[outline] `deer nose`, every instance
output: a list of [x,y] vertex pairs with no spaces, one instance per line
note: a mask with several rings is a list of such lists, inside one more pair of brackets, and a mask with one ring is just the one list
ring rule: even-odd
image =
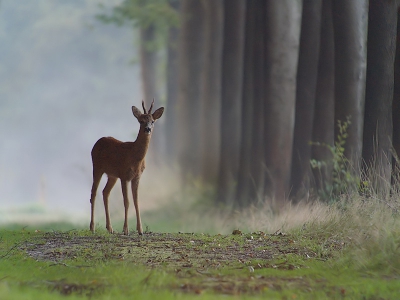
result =
[[151,128],[147,127],[145,127],[144,130],[144,132],[149,134],[150,132],[151,134]]

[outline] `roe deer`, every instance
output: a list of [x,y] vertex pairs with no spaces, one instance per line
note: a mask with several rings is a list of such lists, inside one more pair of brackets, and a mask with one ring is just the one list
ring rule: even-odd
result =
[[137,222],[136,228],[140,236],[143,233],[140,216],[138,202],[138,187],[140,178],[145,168],[145,157],[148,149],[154,123],[158,119],[163,115],[164,107],[159,108],[151,115],[154,102],[154,98],[148,113],[142,100],[143,113],[136,107],[132,106],[133,115],[136,117],[140,124],[140,129],[137,138],[135,142],[122,142],[112,137],[104,137],[99,139],[95,144],[91,152],[93,167],[93,183],[91,191],[91,214],[90,231],[95,232],[94,217],[95,198],[100,179],[105,172],[109,178],[103,192],[103,199],[105,208],[106,220],[106,227],[109,233],[113,233],[113,229],[111,225],[108,207],[108,198],[111,190],[119,177],[121,183],[125,212],[125,219],[123,229],[125,235],[129,235],[128,222],[128,214],[129,202],[127,189],[128,183],[130,180],[136,214]]

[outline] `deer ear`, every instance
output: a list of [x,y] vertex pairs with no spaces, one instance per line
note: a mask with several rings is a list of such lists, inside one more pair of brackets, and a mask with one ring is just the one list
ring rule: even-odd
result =
[[155,111],[152,115],[153,119],[155,120],[159,119],[162,115],[164,111],[164,107],[161,107]]
[[134,116],[138,119],[142,114],[141,112],[137,107],[133,106],[132,107],[132,111]]

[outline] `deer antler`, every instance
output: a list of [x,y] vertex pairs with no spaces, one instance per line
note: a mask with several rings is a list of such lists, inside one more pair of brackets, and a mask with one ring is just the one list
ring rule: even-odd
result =
[[153,110],[154,99],[153,97],[153,100],[151,104],[150,108],[148,112],[148,114],[151,114],[152,108]]
[[142,105],[144,113],[145,114],[147,114],[144,102],[144,100],[142,100]]

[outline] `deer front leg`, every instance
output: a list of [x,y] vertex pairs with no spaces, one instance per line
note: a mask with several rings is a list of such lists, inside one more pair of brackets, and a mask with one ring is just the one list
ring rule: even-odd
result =
[[143,233],[141,222],[139,207],[138,200],[138,193],[139,179],[133,179],[131,182],[131,186],[132,190],[133,198],[136,214],[137,224],[136,228],[138,232],[139,235],[142,235]]
[[94,215],[95,201],[97,190],[102,174],[101,174],[97,172],[93,171],[93,182],[91,192],[91,196],[90,200],[91,206],[91,214],[90,231],[95,232]]
[[104,189],[103,190],[103,200],[105,209],[106,219],[106,229],[107,229],[109,233],[113,233],[113,229],[111,223],[109,213],[108,202],[108,198],[111,191],[117,180],[117,178],[113,177],[108,177],[108,180],[106,185]]
[[121,179],[121,184],[123,197],[124,201],[125,215],[125,219],[123,228],[123,232],[126,236],[127,235],[129,234],[128,221],[128,214],[129,202],[127,190],[127,181]]

